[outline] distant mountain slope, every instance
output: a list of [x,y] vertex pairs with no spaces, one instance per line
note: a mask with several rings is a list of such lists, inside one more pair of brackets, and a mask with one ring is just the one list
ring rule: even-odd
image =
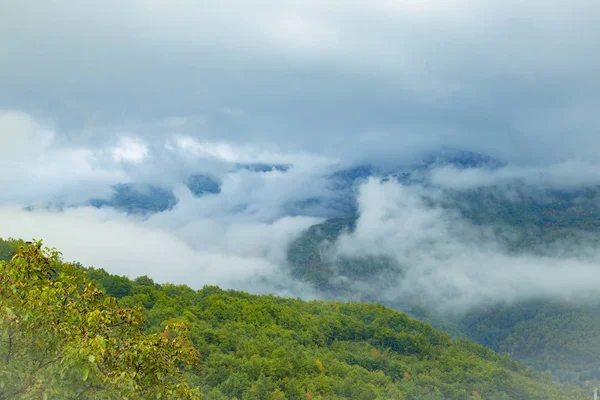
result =
[[[600,346],[600,305],[581,306],[557,301],[538,301],[508,305],[472,312],[462,319],[454,320],[422,309],[419,304],[409,304],[398,292],[398,302],[385,301],[389,305],[430,321],[437,327],[452,330],[455,335],[467,337],[542,370],[550,370],[557,378],[584,385],[588,380],[600,382]],[[474,224],[492,228],[508,229],[511,234],[501,237],[507,249],[514,252],[540,252],[553,247],[553,243],[576,243],[583,238],[589,243],[600,243],[600,211],[599,192],[595,187],[574,191],[545,191],[542,196],[516,201],[510,200],[492,190],[449,192],[443,197],[442,206],[458,209],[464,218]],[[292,275],[311,284],[325,297],[360,299],[370,301],[384,301],[376,296],[378,286],[384,289],[387,275],[396,278],[403,272],[392,260],[364,257],[352,260],[343,260],[334,265],[328,257],[330,247],[343,232],[352,232],[358,216],[328,220],[309,229],[291,244],[287,252]],[[367,282],[371,287],[368,293],[362,293],[356,288]],[[341,275],[345,276],[343,280],[337,278]]]
[[479,168],[496,169],[507,165],[505,163],[486,155],[464,150],[446,148],[439,151],[433,152],[425,156],[421,164],[421,168],[431,168],[445,166],[452,166],[459,169]]
[[105,206],[112,207],[118,210],[133,214],[140,214],[160,212],[170,209],[177,203],[177,200],[171,191],[158,186],[143,184],[117,184],[112,187],[113,191],[113,195],[108,199],[91,199],[88,204],[99,208]]
[[221,192],[221,183],[215,178],[211,176],[203,174],[194,174],[189,177],[186,183],[186,185],[190,190],[196,197],[200,197],[206,194],[217,194]]
[[466,336],[482,344],[542,370],[549,370],[562,381],[572,382],[584,385],[589,381],[600,382],[600,304],[579,305],[558,301],[546,301],[538,300],[509,305],[500,305],[481,311],[472,312],[463,317],[459,322]]
[[[409,165],[383,168],[372,165],[357,165],[342,167],[332,173],[324,171],[321,177],[327,189],[324,195],[298,201],[292,201],[284,206],[284,212],[291,216],[302,215],[321,217],[342,217],[354,215],[357,211],[356,204],[356,187],[370,177],[392,177],[404,183],[422,183],[431,169],[444,166],[452,166],[459,169],[470,168],[486,168],[493,169],[502,166],[501,162],[487,156],[467,151],[446,149],[428,154],[419,162]],[[150,214],[170,210],[177,202],[172,190],[158,185],[134,183],[112,185],[112,195],[108,198],[98,198],[90,199],[87,204],[97,207],[107,206],[131,214]],[[219,194],[221,190],[221,180],[207,173],[197,173],[191,175],[182,182],[173,182],[173,184],[184,183],[197,198],[207,194]],[[292,166],[286,164],[242,163],[234,165],[231,174],[242,170],[259,174],[274,172],[287,173]],[[49,206],[61,208],[75,206],[75,204],[50,204]]]

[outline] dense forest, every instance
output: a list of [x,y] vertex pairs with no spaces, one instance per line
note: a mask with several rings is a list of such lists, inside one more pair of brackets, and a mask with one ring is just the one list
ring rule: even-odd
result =
[[197,291],[183,285],[155,284],[149,276],[133,279],[112,275],[103,270],[62,262],[57,251],[43,248],[41,242],[27,243],[16,240],[0,241],[0,322],[1,326],[0,355],[4,361],[0,370],[0,398],[191,398],[222,399],[584,399],[589,397],[585,391],[553,382],[552,378],[481,346],[464,340],[453,341],[448,335],[402,313],[377,304],[298,300],[256,295],[207,287]]

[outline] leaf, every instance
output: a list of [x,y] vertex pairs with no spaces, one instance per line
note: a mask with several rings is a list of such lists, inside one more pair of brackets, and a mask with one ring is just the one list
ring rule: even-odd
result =
[[88,358],[88,360],[92,363],[94,363],[96,358],[95,357],[94,355],[90,355]]
[[86,366],[83,372],[83,381],[87,381],[90,371],[90,368],[87,366]]
[[5,307],[5,312],[9,318],[14,318],[15,316],[14,312],[9,308],[7,307]]

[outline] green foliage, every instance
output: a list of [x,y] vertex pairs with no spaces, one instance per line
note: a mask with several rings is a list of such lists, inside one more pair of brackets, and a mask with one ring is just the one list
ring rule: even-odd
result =
[[292,268],[292,273],[295,278],[313,283],[315,287],[326,290],[332,290],[333,287],[329,281],[334,275],[331,262],[324,256],[323,251],[343,233],[353,230],[357,217],[350,217],[348,218],[335,218],[313,226],[303,235],[291,243],[288,250],[288,260]]
[[108,274],[104,269],[99,269],[89,268],[87,271],[87,278],[94,283],[100,288],[104,290],[108,295],[117,298],[121,298],[130,295],[133,285],[131,281],[127,277]]
[[40,241],[29,245],[20,246],[10,262],[0,262],[0,393],[0,399],[73,399],[77,398],[96,399],[178,398],[183,399],[200,398],[199,392],[189,387],[184,378],[184,372],[198,363],[200,356],[186,337],[187,325],[176,321],[166,323],[160,334],[146,335],[142,330],[144,320],[139,310],[120,308],[115,298],[107,296],[86,280],[82,272],[69,264],[63,264],[55,250],[43,248]]
[[[551,377],[468,341],[452,341],[448,335],[406,315],[377,304],[295,300],[223,290],[210,285],[197,292],[184,285],[156,284],[147,276],[133,280],[108,274],[105,270],[83,268],[61,262],[58,253],[35,244],[21,247],[10,262],[0,264],[0,357],[0,399],[75,398],[198,398],[200,389],[206,399],[271,400],[416,399],[588,399],[587,393],[572,387],[554,384]],[[117,300],[104,294],[104,290],[126,295]]]
[[19,246],[24,244],[23,240],[19,240],[10,238],[6,240],[0,239],[0,261],[9,262],[12,257],[16,251]]
[[558,380],[576,383],[585,386],[591,386],[600,383],[600,368],[597,363],[600,356],[600,307],[590,305],[578,305],[557,301],[531,301],[517,304],[492,307],[484,310],[470,312],[460,322],[467,336],[473,338],[484,345],[494,348],[541,370],[549,370]]
[[538,240],[550,241],[571,236],[577,231],[596,232],[600,231],[600,209],[598,201],[600,197],[599,188],[589,188],[577,191],[552,191],[529,193],[522,187],[515,187],[513,195],[518,196],[520,201],[509,200],[505,195],[484,189],[477,189],[453,194],[449,199],[449,205],[458,207],[464,216],[469,220],[479,225],[493,226],[503,224],[517,228],[524,233],[530,244]]
[[[202,355],[202,373],[188,378],[191,383],[200,387],[208,399],[362,399],[504,399],[586,399],[588,395],[576,389],[554,385],[549,377],[473,343],[463,341],[455,342],[447,335],[401,313],[376,304],[321,301],[307,302],[270,296],[257,296],[235,291],[225,291],[211,285],[195,292],[184,285],[154,285],[146,294],[155,299],[145,310],[149,323],[147,328],[150,332],[159,329],[164,319],[173,317],[190,325],[189,336]],[[136,291],[145,287],[134,285],[132,295],[120,299],[121,303],[142,305],[142,299]]]

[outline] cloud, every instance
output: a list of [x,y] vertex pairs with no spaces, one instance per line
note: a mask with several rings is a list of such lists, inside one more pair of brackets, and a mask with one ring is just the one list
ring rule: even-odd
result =
[[248,144],[243,145],[222,141],[198,140],[191,136],[175,135],[167,141],[165,146],[168,150],[177,152],[184,155],[199,159],[207,159],[232,164],[260,163],[275,164],[310,164],[314,167],[318,166],[327,167],[335,163],[335,159],[330,159],[316,155],[303,153],[290,153],[279,150],[276,146],[260,146]]
[[27,114],[22,112],[11,110],[0,111],[0,152],[2,163],[12,165],[18,161],[24,163],[28,160],[23,156],[34,157],[42,155],[53,143],[55,136],[55,132],[40,123]]
[[86,265],[105,269],[111,273],[133,277],[147,275],[159,282],[186,284],[194,288],[200,288],[204,285],[218,285],[256,292],[272,292],[289,295],[309,294],[312,290],[299,283],[293,283],[285,271],[285,250],[288,243],[304,229],[316,221],[309,218],[283,218],[271,224],[228,224],[214,220],[198,218],[176,225],[167,223],[168,213],[157,215],[145,221],[136,220],[106,209],[81,208],[58,212],[40,210],[28,212],[15,208],[2,207],[0,211],[0,217],[3,221],[3,233],[6,237],[43,238],[46,245],[60,248],[66,260],[78,261]]
[[596,162],[590,162],[578,160],[569,160],[542,167],[526,167],[511,165],[496,169],[477,168],[461,169],[451,166],[446,166],[432,170],[427,178],[429,182],[439,187],[462,190],[486,187],[505,186],[517,183],[522,185],[540,189],[576,189],[593,186],[600,184],[600,165]]
[[139,138],[121,137],[119,140],[118,144],[112,151],[112,157],[115,162],[121,162],[135,164],[139,164],[147,158],[148,154],[148,147]]
[[578,244],[556,243],[544,249],[544,254],[510,252],[490,227],[478,227],[461,218],[457,212],[429,204],[427,193],[418,188],[409,188],[393,182],[381,183],[373,179],[361,187],[359,199],[360,216],[355,232],[343,235],[336,244],[334,257],[353,257],[370,255],[391,257],[402,271],[393,278],[387,275],[384,284],[355,283],[355,287],[376,298],[396,305],[423,304],[444,312],[459,312],[497,302],[509,302],[534,298],[561,298],[571,300],[597,298],[597,287],[600,283],[600,253],[592,243],[582,242]]
[[[66,143],[50,124],[25,113],[12,111],[0,114],[3,159],[2,179],[10,189],[0,195],[0,217],[3,221],[2,236],[39,237],[64,251],[67,258],[132,277],[147,274],[157,280],[194,285],[214,284],[256,292],[308,297],[318,295],[305,284],[291,280],[286,265],[287,244],[328,213],[339,196],[326,176],[340,167],[334,159],[304,152],[288,152],[276,146],[244,145],[235,142],[203,140],[177,133],[146,141],[132,136],[120,136],[104,145],[89,147]],[[525,187],[566,189],[597,185],[597,164],[582,160],[572,160],[545,166],[508,165],[497,169],[440,167],[429,172],[427,185],[406,187],[393,182],[381,183],[373,179],[361,187],[358,198],[360,215],[355,233],[342,236],[336,244],[334,257],[373,255],[391,257],[402,272],[387,274],[354,283],[354,289],[393,304],[420,303],[443,308],[445,312],[463,310],[476,305],[538,297],[595,298],[594,287],[600,283],[600,252],[584,239],[578,243],[554,243],[534,252],[516,254],[505,247],[502,236],[511,234],[469,224],[457,212],[438,206],[446,188],[459,191],[482,187],[504,190],[517,180]],[[111,184],[123,182],[160,183],[173,190],[178,202],[172,209],[140,220],[110,209],[74,208],[59,212],[38,209],[30,213],[20,210],[21,206],[52,201],[79,202],[108,193]],[[190,173],[213,173],[221,182],[221,192],[196,198],[184,184]],[[290,169],[261,172],[233,167],[244,162],[291,163]],[[289,217],[304,213],[314,217]]]
[[42,122],[26,113],[14,111],[0,111],[0,181],[7,190],[0,192],[0,202],[23,205],[54,200],[72,202],[82,201],[95,194],[105,194],[109,184],[126,178],[123,172],[103,164],[100,152],[84,147],[64,147],[57,143],[57,133],[46,123]]
[[[553,163],[575,158],[593,160],[599,143],[596,111],[600,103],[597,74],[600,61],[597,42],[599,17],[595,0],[550,3],[536,0],[525,3],[514,0],[477,2],[458,0],[442,5],[438,2],[353,1],[302,2],[263,0],[248,2],[229,0],[209,5],[191,1],[111,2],[82,7],[66,0],[44,5],[28,0],[3,4],[0,9],[1,43],[4,62],[0,64],[0,105],[51,116],[61,134],[90,147],[114,139],[114,126],[139,124],[133,135],[148,143],[159,137],[175,133],[192,136],[199,142],[222,142],[244,147],[271,145],[337,159],[381,161],[444,145],[482,152],[506,160],[529,164]],[[204,116],[179,126],[164,126],[153,122],[179,116]],[[233,105],[244,112],[244,118],[234,118],[225,111]]]
[[[252,145],[242,145],[221,141],[199,140],[179,134],[168,135],[145,142],[139,137],[127,135],[118,136],[104,145],[86,146],[60,140],[64,136],[52,129],[50,124],[24,112],[6,111],[0,113],[2,168],[0,177],[5,185],[11,189],[0,194],[0,202],[24,205],[44,205],[49,203],[71,205],[84,202],[89,198],[110,198],[112,185],[120,183],[138,183],[158,185],[170,190],[182,185],[194,174],[209,174],[223,181],[222,193],[217,199],[207,198],[204,207],[219,215],[231,213],[233,209],[242,207],[254,214],[254,220],[269,221],[281,217],[286,203],[328,195],[327,183],[323,176],[336,165],[334,160],[306,153],[285,152],[275,146],[263,147]],[[294,165],[286,171],[256,172],[238,168],[239,163],[246,164],[260,163]],[[187,196],[184,189],[179,195]],[[198,212],[206,216],[205,211]]]

